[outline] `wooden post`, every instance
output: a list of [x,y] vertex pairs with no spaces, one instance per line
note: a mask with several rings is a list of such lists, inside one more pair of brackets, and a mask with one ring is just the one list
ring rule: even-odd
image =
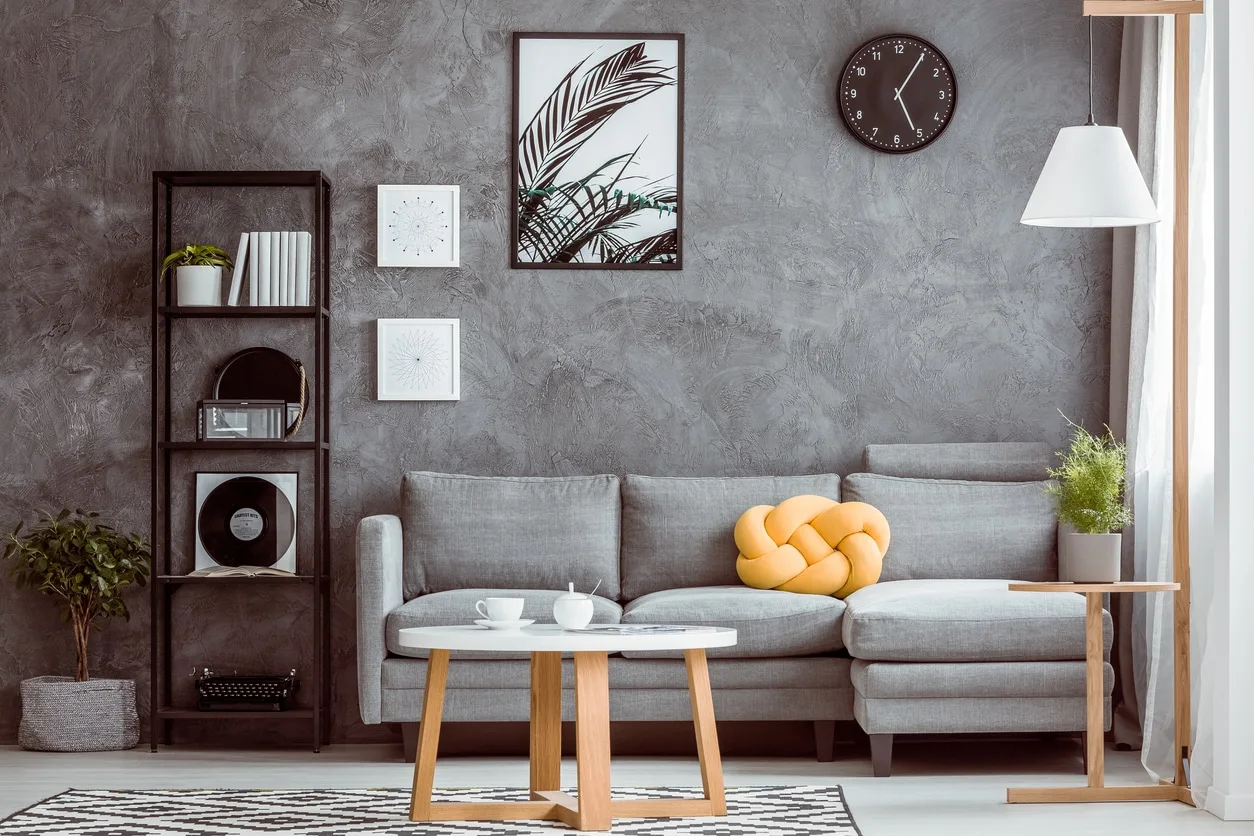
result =
[[1190,58],[1190,15],[1204,13],[1204,0],[1084,0],[1083,14],[1098,16],[1170,16],[1174,20],[1173,111],[1174,153],[1173,274],[1172,497],[1173,580],[1181,585],[1174,597],[1173,616],[1175,771],[1174,783],[1180,800],[1192,804],[1187,769],[1191,737],[1190,654],[1190,591],[1188,426],[1189,360],[1189,280]]
[[1174,185],[1175,197],[1173,243],[1173,411],[1172,445],[1173,455],[1173,579],[1181,585],[1174,598],[1174,694],[1176,751],[1174,784],[1181,788],[1188,787],[1186,768],[1191,737],[1190,680],[1190,607],[1188,421],[1189,367],[1189,343],[1188,336],[1189,302],[1190,18],[1189,14],[1175,14],[1174,19]]

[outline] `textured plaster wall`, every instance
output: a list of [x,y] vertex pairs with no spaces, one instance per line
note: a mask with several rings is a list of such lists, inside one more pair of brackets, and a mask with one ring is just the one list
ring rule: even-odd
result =
[[[358,724],[355,698],[353,529],[360,515],[393,510],[400,472],[413,467],[481,474],[748,474],[854,470],[865,442],[1063,439],[1059,410],[1093,425],[1106,417],[1110,245],[1106,233],[1024,229],[1016,221],[1057,127],[1084,119],[1084,23],[1059,16],[1053,0],[718,0],[466,0],[383,2],[364,0],[5,0],[0,15],[0,238],[5,244],[0,330],[0,524],[60,504],[94,506],[125,527],[148,528],[149,171],[159,168],[324,168],[334,183],[333,515],[336,739],[386,735]],[[684,272],[552,272],[507,270],[509,51],[512,30],[672,30],[688,35]],[[847,55],[865,38],[898,30],[930,38],[952,59],[960,89],[955,123],[924,152],[895,158],[854,143],[835,115],[836,78]],[[179,673],[200,662],[247,668],[308,664],[300,601],[258,593],[185,591],[178,598]],[[463,320],[461,403],[377,403],[374,399],[374,318],[453,315]],[[458,183],[462,188],[461,270],[374,268],[374,186],[379,183]],[[19,679],[70,668],[70,643],[47,601],[0,583],[0,743],[15,739]],[[210,323],[179,338],[175,358],[188,416],[215,363],[236,346],[281,343],[311,359],[295,332]],[[271,228],[301,214],[298,205],[226,195],[179,217],[175,239],[210,237],[232,247],[240,229]],[[137,677],[146,705],[147,601],[136,596],[136,618],[99,636],[92,659],[97,674]],[[1118,51],[1117,23],[1098,23],[1098,109],[1110,114]],[[247,461],[201,461],[208,468],[248,467]],[[262,608],[274,611],[273,630],[255,620]]]

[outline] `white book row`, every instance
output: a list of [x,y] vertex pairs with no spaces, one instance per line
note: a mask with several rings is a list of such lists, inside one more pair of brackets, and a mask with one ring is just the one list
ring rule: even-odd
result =
[[307,306],[311,304],[311,274],[312,234],[304,231],[278,232],[241,232],[228,299],[229,306],[240,306],[246,272],[248,289],[247,304],[251,306]]

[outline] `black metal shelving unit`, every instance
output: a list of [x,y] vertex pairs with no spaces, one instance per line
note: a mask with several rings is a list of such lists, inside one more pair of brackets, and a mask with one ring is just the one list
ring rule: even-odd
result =
[[[330,269],[331,183],[321,171],[155,171],[152,182],[152,252],[151,525],[153,548],[153,581],[150,585],[150,749],[156,753],[160,744],[169,742],[174,721],[303,721],[309,723],[314,752],[329,743],[331,723],[330,618],[329,550],[330,546]],[[314,513],[312,560],[300,559],[308,573],[282,578],[192,578],[172,573],[171,469],[173,456],[225,452],[285,452],[313,456]],[[268,588],[278,586],[307,587],[312,600],[309,611],[314,651],[312,683],[312,705],[279,712],[253,711],[202,711],[172,704],[172,597],[185,586],[235,588],[243,584]],[[314,351],[311,376],[313,441],[175,440],[172,436],[171,369],[172,333],[175,321],[190,320],[180,327],[195,327],[194,320],[207,318],[249,320],[284,319],[313,321]],[[190,188],[298,188],[312,190],[314,221],[311,273],[311,305],[298,307],[179,307],[174,302],[169,283],[159,278],[162,257],[173,249],[173,210],[176,191]]]

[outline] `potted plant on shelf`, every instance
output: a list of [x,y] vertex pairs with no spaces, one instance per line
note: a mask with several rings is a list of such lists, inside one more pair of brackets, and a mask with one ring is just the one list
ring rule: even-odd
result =
[[19,729],[19,744],[26,749],[42,751],[98,751],[132,748],[138,743],[139,731],[134,680],[90,679],[88,672],[88,647],[91,630],[101,628],[103,619],[119,616],[129,620],[130,613],[121,593],[130,584],[144,585],[148,576],[151,557],[149,547],[138,534],[123,534],[97,521],[98,513],[61,511],[58,515],[46,514],[24,534],[21,521],[6,538],[4,560],[12,561],[11,574],[18,588],[32,588],[59,600],[62,621],[72,626],[77,660],[75,677],[41,676],[21,681],[22,714]]
[[222,304],[223,271],[232,269],[234,265],[226,252],[214,245],[189,244],[169,254],[162,263],[161,274],[162,279],[171,267],[175,267],[176,279],[177,305],[182,306],[216,306]]
[[1057,481],[1046,489],[1058,500],[1059,534],[1059,577],[1062,581],[1096,583],[1119,582],[1121,572],[1121,530],[1132,522],[1131,512],[1124,504],[1126,445],[1116,440],[1108,427],[1102,436],[1095,435],[1073,423],[1073,437],[1069,449],[1059,453],[1060,467],[1047,469],[1049,476]]

